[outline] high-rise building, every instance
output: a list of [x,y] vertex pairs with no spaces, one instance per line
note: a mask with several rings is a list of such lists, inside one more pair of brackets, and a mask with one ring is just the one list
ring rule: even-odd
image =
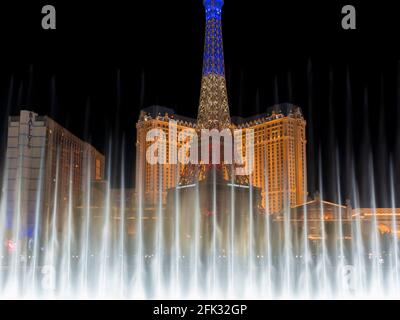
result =
[[142,110],[137,125],[137,143],[136,141],[137,157],[136,163],[137,171],[136,190],[143,190],[143,197],[146,203],[150,207],[159,202],[160,198],[165,203],[167,190],[174,187],[179,183],[179,179],[183,166],[179,163],[172,163],[168,160],[166,164],[152,164],[146,161],[146,152],[151,144],[146,138],[149,131],[153,129],[161,129],[165,134],[165,138],[167,142],[165,151],[168,156],[171,148],[179,149],[178,139],[172,137],[172,132],[170,132],[170,124],[176,131],[177,136],[182,130],[195,127],[196,120],[176,115],[172,109],[155,106]]
[[[155,204],[161,199],[165,202],[166,190],[175,187],[182,181],[180,176],[189,174],[182,165],[169,163],[152,165],[146,162],[146,151],[152,142],[146,142],[146,136],[151,129],[160,128],[166,133],[167,149],[171,148],[170,136],[169,127],[170,120],[178,120],[177,132],[190,128],[198,131],[202,129],[250,129],[254,130],[254,153],[253,170],[248,180],[252,185],[261,189],[262,199],[261,206],[267,208],[269,213],[278,213],[288,207],[303,203],[306,199],[307,193],[305,120],[299,107],[291,104],[281,104],[268,109],[266,113],[245,119],[238,117],[231,119],[229,109],[225,73],[221,21],[221,13],[224,0],[204,0],[204,4],[206,16],[206,31],[203,61],[203,67],[199,107],[197,121],[176,115],[173,110],[159,107],[154,107],[142,110],[137,125],[137,169],[138,175],[136,185],[145,193],[146,199],[150,204]],[[246,139],[243,137],[242,156],[246,153]]]
[[104,179],[104,156],[97,151],[94,147],[78,138],[49,117],[39,115],[33,112],[22,110],[19,116],[13,116],[9,117],[6,162],[6,178],[4,191],[7,201],[7,219],[10,229],[19,220],[20,225],[26,226],[24,234],[29,236],[39,218],[41,226],[48,224],[51,219],[57,219],[57,225],[62,223],[65,211],[68,205],[74,206],[79,201],[88,185],[88,181]]
[[[263,201],[262,206],[269,210],[270,213],[277,213],[296,205],[303,204],[307,198],[306,144],[305,130],[306,122],[299,107],[289,103],[285,103],[269,108],[265,114],[255,116],[251,118],[244,119],[238,117],[233,119],[238,128],[246,128],[254,130],[254,165],[251,177],[251,181],[254,186],[261,188]],[[246,140],[242,139],[244,145]],[[245,150],[245,144],[242,149]]]

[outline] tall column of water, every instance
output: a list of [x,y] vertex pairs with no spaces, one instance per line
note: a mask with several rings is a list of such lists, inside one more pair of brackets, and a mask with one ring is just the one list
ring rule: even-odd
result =
[[20,262],[22,254],[23,254],[21,246],[22,246],[21,232],[22,216],[22,194],[26,195],[23,189],[22,177],[23,177],[22,165],[23,161],[23,142],[18,140],[19,152],[15,191],[15,193],[12,198],[15,199],[13,211],[15,213],[12,217],[12,223],[11,240],[15,244],[15,248],[13,251],[10,263],[10,269],[8,273],[8,284],[6,290],[10,296],[18,296],[21,283],[20,285],[20,268],[21,264]]
[[211,297],[217,297],[217,289],[219,289],[218,283],[217,268],[218,267],[217,260],[218,238],[217,239],[218,224],[217,215],[219,214],[217,204],[217,197],[216,174],[217,174],[215,165],[212,168],[212,217],[211,215],[212,221],[212,228],[211,233],[212,231],[211,246],[211,266],[209,269],[210,273],[208,290],[211,294]]
[[46,296],[50,296],[51,297],[57,294],[58,281],[57,276],[57,271],[59,267],[59,256],[60,252],[59,248],[58,227],[58,220],[59,216],[60,204],[59,189],[61,188],[60,173],[61,168],[60,163],[61,150],[57,147],[56,154],[56,173],[55,173],[53,201],[51,205],[51,208],[49,241],[47,246],[45,246],[45,263],[43,272],[46,276],[43,285]]
[[391,272],[390,282],[391,286],[391,293],[394,297],[398,297],[400,293],[400,281],[399,258],[399,247],[398,249],[399,241],[399,231],[397,225],[396,205],[395,192],[394,178],[393,161],[390,161],[390,194],[392,214],[392,219],[391,223],[392,235],[390,250],[391,264],[390,272]]
[[267,163],[268,163],[266,148],[265,147],[264,154],[264,187],[265,193],[264,210],[264,225],[261,229],[263,233],[258,235],[263,241],[263,250],[262,250],[264,257],[261,270],[262,274],[266,276],[264,283],[267,289],[261,292],[265,292],[265,296],[272,299],[274,286],[272,274],[273,270],[272,254],[272,250],[271,223],[270,225],[271,220],[269,206],[269,180]]
[[[120,185],[121,189],[119,203],[120,203],[119,212],[119,228],[116,237],[118,237],[116,247],[118,266],[115,271],[118,276],[116,280],[118,284],[118,296],[121,298],[128,298],[126,287],[127,276],[126,271],[127,271],[126,264],[127,259],[124,257],[127,255],[125,242],[127,241],[126,236],[128,232],[125,222],[127,217],[125,213],[126,209],[125,177],[125,152],[123,147],[122,151],[121,170],[121,178]],[[132,208],[132,202],[128,208]],[[135,201],[132,198],[131,201]]]
[[[343,221],[342,217],[343,215],[343,209],[339,207],[338,212],[337,221],[335,227],[335,239],[339,239],[337,240],[336,245],[335,260],[337,256],[338,262],[335,266],[336,270],[341,270],[335,274],[340,277],[336,283],[339,285],[339,288],[335,287],[336,292],[338,292],[339,296],[348,295],[348,285],[346,282],[347,280],[343,273],[345,269],[346,260],[344,248],[344,244]],[[336,167],[335,165],[336,181],[336,185],[337,201],[340,205],[342,203],[341,192],[341,184],[339,162],[339,152],[336,146],[335,159]],[[336,217],[333,218],[336,219]]]
[[229,235],[228,233],[229,238],[226,255],[228,260],[228,297],[233,298],[236,292],[235,283],[235,273],[236,269],[235,266],[236,258],[235,260],[236,251],[235,240],[236,242],[235,230],[236,232],[235,219],[236,215],[235,204],[235,192],[234,183],[235,185],[234,171],[235,169],[233,165],[231,170],[232,174],[231,173],[230,190],[230,210],[228,220],[229,218]]
[[[7,240],[7,204],[9,195],[8,192],[8,171],[5,171],[3,177],[2,185],[3,189],[0,195],[0,296],[3,296],[5,290],[4,289],[5,283],[7,279],[7,272],[8,260],[6,248]],[[8,164],[7,158],[5,159],[4,168],[7,168]]]
[[[181,288],[181,264],[180,266],[181,256],[182,252],[185,253],[185,248],[187,251],[186,243],[181,243],[182,240],[181,235],[181,231],[185,230],[186,226],[181,226],[181,204],[180,191],[175,188],[175,202],[174,215],[172,225],[172,248],[171,271],[172,271],[170,280],[172,281],[170,288],[170,292],[171,296],[179,296]],[[177,170],[177,181],[181,180],[180,179],[180,174]],[[185,216],[186,214],[186,210],[190,211],[189,208],[183,208]],[[185,218],[186,221],[186,215]]]
[[144,181],[145,159],[140,158],[139,154],[145,154],[138,149],[142,149],[145,147],[138,142],[136,153],[136,173],[137,177],[136,181],[137,197],[137,204],[135,221],[136,227],[136,231],[134,243],[135,249],[135,257],[133,262],[134,266],[132,291],[131,292],[132,297],[137,298],[144,298],[145,296],[144,278],[146,275],[146,271],[144,267],[144,263],[143,259],[144,251],[143,224],[143,220],[144,198],[145,194],[144,189]]
[[37,199],[35,207],[34,231],[33,236],[33,247],[30,268],[30,275],[31,279],[30,284],[30,293],[32,296],[36,295],[40,287],[39,287],[37,274],[40,267],[41,251],[40,249],[43,244],[41,235],[45,229],[44,225],[42,221],[42,212],[44,212],[44,205],[42,201],[42,191],[44,190],[45,156],[45,148],[42,148],[40,160],[40,165],[37,186]]
[[73,225],[73,208],[75,199],[73,197],[73,181],[74,177],[73,170],[74,163],[73,158],[73,152],[71,148],[70,152],[69,183],[68,198],[67,213],[66,222],[66,226],[65,233],[63,228],[61,251],[62,251],[62,260],[61,273],[60,290],[63,294],[63,296],[68,298],[73,296],[73,286],[74,280],[73,276],[71,260],[72,252],[72,248],[74,241],[74,237],[75,231]]
[[[292,234],[292,221],[290,209],[291,205],[290,200],[290,189],[288,180],[289,164],[287,163],[284,169],[283,196],[283,243],[284,247],[283,256],[280,265],[281,269],[284,272],[283,277],[283,285],[282,289],[283,297],[288,297],[293,295],[295,288],[293,274],[292,275],[293,270],[292,249],[293,249],[292,242],[293,241]],[[289,147],[286,143],[286,148],[284,151],[286,157],[288,157],[289,151]],[[279,172],[276,172],[276,176],[279,176]],[[274,170],[278,170],[277,168]]]
[[[7,253],[8,249],[5,248],[5,245],[9,239],[8,240],[7,234],[9,226],[8,221],[9,217],[7,216],[9,208],[8,200],[11,195],[8,189],[8,169],[9,163],[6,155],[4,158],[3,169],[3,180],[2,189],[0,193],[0,261],[0,295],[6,296],[6,286],[8,281],[9,275],[9,270],[10,262],[9,257]],[[9,116],[11,108],[13,98],[14,88],[14,76],[11,76],[9,89],[7,97],[7,101],[4,112],[4,123],[3,121],[4,129],[8,124]]]
[[259,284],[256,280],[255,273],[254,275],[255,269],[255,263],[254,244],[255,246],[254,239],[255,235],[254,234],[254,223],[253,200],[253,193],[252,180],[252,176],[250,173],[249,178],[249,188],[248,217],[248,230],[247,249],[245,255],[248,260],[247,266],[247,283],[245,292],[248,297],[253,295],[255,290],[259,289]]
[[[352,217],[351,234],[351,247],[353,263],[355,268],[354,271],[354,286],[356,292],[360,297],[362,293],[366,293],[367,286],[366,271],[365,254],[365,250],[363,238],[363,234],[362,223],[360,213],[356,211]],[[359,207],[358,190],[355,178],[354,173],[352,173],[351,182],[352,180],[352,188],[354,196],[354,205],[356,208]]]
[[[310,270],[311,256],[309,248],[309,234],[308,229],[309,231],[308,220],[308,210],[306,204],[303,208],[303,221],[302,250],[302,257],[303,261],[302,271],[304,287],[304,291],[302,291],[302,295],[306,298],[309,298],[312,291],[312,279],[310,275]],[[300,218],[296,217],[298,219]]]
[[191,249],[189,269],[190,277],[190,286],[191,290],[190,295],[191,298],[199,298],[200,290],[201,292],[202,276],[201,254],[202,250],[201,243],[202,239],[201,230],[201,219],[200,202],[199,185],[197,181],[195,188],[195,200],[193,213],[194,215],[193,219],[193,223],[191,226],[190,240],[191,242],[190,247]]
[[[164,248],[164,243],[163,232],[164,228],[163,199],[163,178],[164,174],[163,169],[163,165],[159,163],[158,168],[158,194],[156,214],[156,225],[154,237],[154,246],[153,251],[148,253],[154,258],[153,265],[154,270],[153,274],[155,277],[155,288],[157,297],[161,297],[165,294],[164,289]],[[179,234],[179,228],[177,227],[177,234]],[[178,227],[180,223],[176,220]],[[179,256],[177,261],[179,264]],[[179,273],[176,275],[179,276]]]
[[[329,261],[329,257],[327,253],[327,242],[326,240],[327,236],[325,228],[325,219],[324,212],[325,208],[321,200],[319,209],[320,213],[320,250],[317,251],[317,267],[319,272],[317,273],[318,277],[317,282],[317,291],[321,298],[328,298],[330,291],[330,286],[328,272]],[[321,152],[319,155],[319,184],[320,196],[323,200],[323,186],[322,171],[322,167]]]
[[380,297],[383,292],[382,283],[382,269],[383,257],[381,249],[379,228],[378,223],[376,205],[375,190],[373,172],[374,168],[373,164],[372,155],[369,156],[368,163],[368,171],[369,191],[371,201],[370,206],[372,209],[372,216],[370,244],[370,256],[372,261],[371,268],[370,292],[373,296]]
[[83,181],[84,197],[85,198],[84,203],[85,208],[84,211],[84,215],[81,220],[82,222],[79,243],[80,241],[79,252],[79,256],[75,256],[79,270],[78,272],[79,284],[79,291],[81,298],[88,298],[89,290],[88,286],[89,262],[88,256],[90,248],[91,220],[91,204],[92,202],[90,189],[91,173],[91,163],[89,159],[87,159],[84,164],[87,169],[87,174],[86,181]]
[[[96,285],[97,289],[97,293],[100,298],[105,298],[109,292],[108,283],[110,271],[110,267],[115,261],[110,261],[110,259],[112,252],[110,252],[111,239],[110,232],[112,232],[111,217],[111,196],[110,192],[111,166],[111,146],[108,158],[107,172],[107,176],[109,180],[106,183],[106,192],[105,197],[104,208],[100,214],[100,217],[96,218],[94,212],[92,213],[93,221],[98,226],[101,231],[101,238],[99,241],[100,247],[96,248],[95,252],[99,252],[100,256],[99,258],[100,262],[98,266],[92,266],[97,269],[99,277]],[[91,252],[87,252],[91,257],[93,253]],[[91,193],[91,190],[87,191]],[[94,220],[98,219],[98,221]]]

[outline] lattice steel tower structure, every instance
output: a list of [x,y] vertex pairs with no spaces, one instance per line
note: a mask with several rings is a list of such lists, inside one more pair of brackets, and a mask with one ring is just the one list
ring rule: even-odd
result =
[[[225,73],[221,21],[222,8],[224,4],[224,0],[204,0],[206,24],[200,99],[197,119],[189,119],[175,114],[173,110],[155,106],[142,110],[137,125],[137,150],[138,180],[136,185],[142,184],[149,207],[155,208],[162,194],[163,204],[167,201],[167,190],[181,186],[189,186],[199,182],[207,183],[207,178],[218,181],[219,184],[230,184],[234,180],[235,184],[246,185],[261,189],[262,206],[268,209],[268,213],[279,213],[284,211],[285,207],[305,203],[307,196],[306,144],[306,122],[299,107],[288,103],[280,104],[267,109],[265,113],[246,118],[236,117],[231,119],[229,109]],[[253,169],[250,176],[235,175],[235,164],[231,165],[223,162],[227,145],[224,138],[220,138],[220,163],[214,165],[210,160],[207,164],[202,161],[198,164],[178,164],[170,163],[153,165],[146,161],[146,152],[151,143],[146,140],[147,133],[154,128],[161,129],[166,133],[168,151],[174,146],[181,147],[183,142],[169,142],[169,137],[174,134],[168,130],[171,119],[177,121],[177,130],[178,134],[184,130],[196,130],[199,138],[203,129],[232,130],[243,129],[241,150],[243,156],[247,155],[247,142],[244,136],[244,131],[248,129],[254,130],[254,153]],[[202,139],[199,139],[198,147],[202,147]],[[215,151],[210,149],[209,156]]]
[[204,4],[206,17],[206,28],[203,64],[203,69],[197,126],[198,129],[225,129],[230,127],[231,123],[228,101],[225,74],[223,45],[221,19],[222,7],[225,1],[221,0],[204,0]]

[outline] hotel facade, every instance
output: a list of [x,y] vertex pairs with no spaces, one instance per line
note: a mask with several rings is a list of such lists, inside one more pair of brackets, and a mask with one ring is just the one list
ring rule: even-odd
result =
[[52,219],[57,219],[57,225],[62,225],[63,219],[68,206],[74,207],[81,199],[89,185],[87,181],[104,179],[104,156],[88,143],[81,140],[49,117],[39,115],[31,111],[22,110],[19,115],[9,117],[7,149],[6,154],[6,173],[3,193],[7,200],[7,223],[9,228],[13,228],[17,222],[25,226],[24,235],[30,237],[36,224],[36,219],[40,219],[41,225],[50,226]]
[[[266,113],[250,118],[232,118],[232,129],[246,129],[254,130],[254,151],[253,168],[250,180],[252,185],[261,189],[262,199],[261,206],[271,214],[280,212],[285,209],[285,205],[295,206],[305,202],[307,197],[306,144],[305,131],[306,123],[299,107],[291,104],[287,103],[269,108]],[[136,181],[142,184],[146,200],[149,206],[156,205],[161,198],[165,205],[167,190],[177,186],[184,171],[184,164],[151,164],[146,161],[146,151],[152,143],[146,140],[147,133],[153,129],[161,129],[166,134],[167,148],[166,153],[168,154],[170,147],[170,121],[176,121],[177,132],[187,129],[196,129],[196,120],[176,115],[173,110],[156,106],[142,110],[137,126],[137,140],[136,145],[139,164],[143,169],[139,175],[142,178]],[[241,149],[245,157],[246,146],[245,131],[243,130],[243,145]],[[178,143],[175,139],[173,143]],[[178,149],[182,146],[178,145]]]

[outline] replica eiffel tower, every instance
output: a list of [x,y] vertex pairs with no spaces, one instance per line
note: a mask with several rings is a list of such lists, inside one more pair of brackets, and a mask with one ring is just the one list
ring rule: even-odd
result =
[[[246,251],[239,248],[247,248],[249,239],[247,224],[249,220],[259,218],[258,211],[261,200],[261,193],[259,188],[250,185],[248,176],[235,175],[235,164],[225,162],[226,151],[234,153],[234,142],[219,139],[219,144],[208,144],[208,160],[196,164],[188,163],[182,171],[178,186],[168,189],[167,196],[165,227],[166,246],[172,245],[176,239],[176,233],[170,231],[177,228],[180,239],[197,238],[202,253],[206,258],[211,250],[222,252],[233,251],[227,235],[234,235],[235,247],[239,251]],[[227,131],[233,137],[234,126],[231,122],[228,100],[225,75],[221,23],[221,12],[224,0],[203,0],[206,14],[206,30],[202,79],[198,116],[196,125],[197,137],[201,137],[198,146],[203,150],[205,143],[201,133],[205,130],[222,132]],[[188,255],[194,242],[183,240],[180,244],[180,252]],[[179,226],[174,225],[179,221]]]
[[[221,17],[224,0],[204,0],[206,22],[205,43],[204,47],[203,66],[199,106],[196,129],[200,138],[202,130],[218,130],[219,133],[223,130],[231,130],[231,137],[233,137],[233,129],[230,116],[226,83],[225,72]],[[226,149],[221,142],[215,147],[220,150],[209,148],[209,160],[206,165],[203,161],[199,164],[188,164],[183,168],[180,179],[180,185],[186,185],[209,178],[211,178],[211,173],[215,174],[217,180],[227,180],[242,184],[248,184],[248,176],[237,176],[234,174],[235,164],[224,164],[222,160],[224,158]],[[218,164],[212,163],[212,152],[219,151],[220,158]],[[233,162],[235,158],[233,154],[234,149],[233,146],[229,146]],[[200,140],[200,150],[202,141]]]

